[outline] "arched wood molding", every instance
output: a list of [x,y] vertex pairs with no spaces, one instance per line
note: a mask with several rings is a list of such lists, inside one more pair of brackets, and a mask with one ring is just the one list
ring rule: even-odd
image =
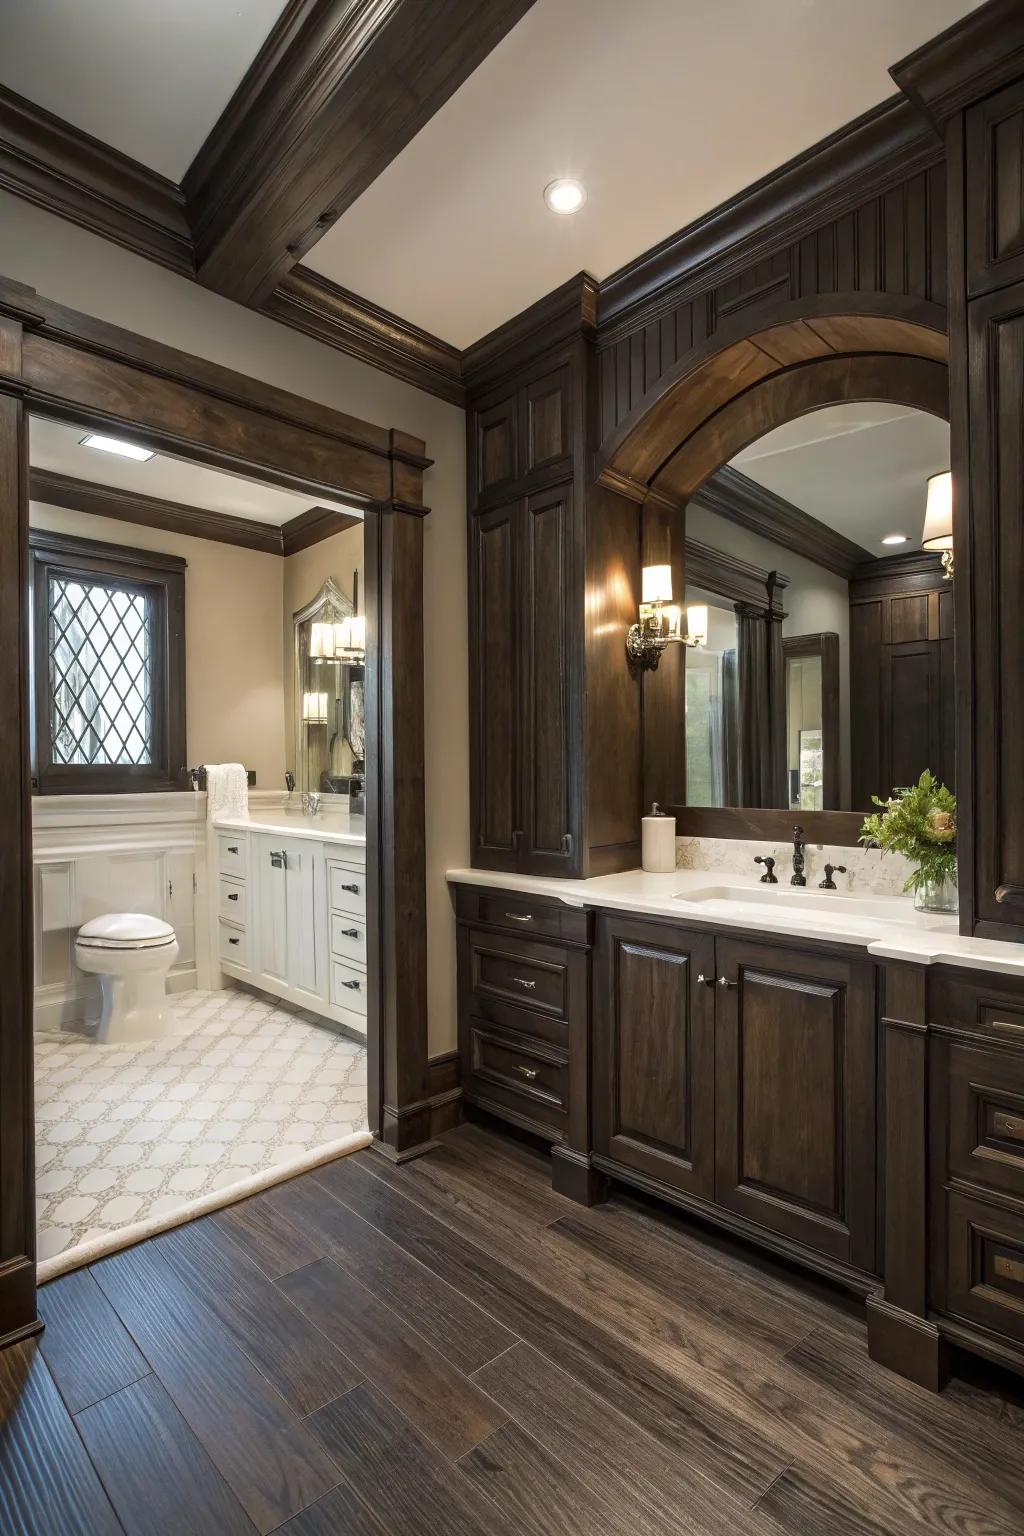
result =
[[[780,422],[791,417],[830,403],[828,389],[871,387],[872,380],[888,373],[911,397],[904,402],[947,415],[946,361],[948,356],[945,309],[929,302],[888,295],[851,293],[788,301],[762,313],[754,326],[740,318],[670,368],[610,438],[598,462],[598,481],[639,501],[646,500],[654,487],[675,501],[675,486],[687,484],[696,463],[708,463],[690,491],[743,446],[735,424],[743,417]],[[669,474],[668,467],[700,432],[701,448]],[[737,441],[714,462],[707,462],[715,442],[725,445]],[[825,359],[837,363],[832,379],[817,368]],[[771,428],[759,425],[744,439],[747,443]],[[834,399],[872,398],[848,393]],[[886,392],[873,398],[898,398]]]

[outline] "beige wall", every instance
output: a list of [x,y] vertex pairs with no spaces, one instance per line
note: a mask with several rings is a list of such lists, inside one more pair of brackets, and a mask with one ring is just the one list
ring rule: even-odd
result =
[[256,772],[258,788],[283,788],[286,744],[282,707],[283,669],[279,637],[283,604],[282,557],[33,502],[29,510],[32,527],[143,549],[173,554],[186,559],[186,734],[189,766],[207,762],[240,761]]
[[293,702],[294,684],[294,614],[314,599],[329,576],[351,600],[353,571],[359,572],[359,612],[365,612],[363,593],[363,564],[364,530],[360,523],[283,560],[283,665],[286,743],[285,752],[288,767],[295,771]]
[[384,426],[393,426],[423,437],[435,466],[426,474],[425,499],[433,509],[425,524],[425,582],[426,800],[429,1034],[432,1053],[444,1052],[455,1044],[454,924],[444,868],[469,863],[465,475],[465,431],[463,411],[240,306],[8,194],[0,192],[0,274],[33,286],[44,296]]

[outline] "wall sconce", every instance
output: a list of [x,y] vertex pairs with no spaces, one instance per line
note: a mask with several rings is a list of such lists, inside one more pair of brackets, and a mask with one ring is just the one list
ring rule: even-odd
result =
[[921,546],[926,550],[941,552],[943,569],[947,579],[952,579],[954,571],[952,494],[951,472],[947,471],[929,477],[927,484],[926,513]]
[[307,724],[326,724],[328,721],[329,695],[325,692],[312,691],[303,693],[303,721]]
[[627,633],[626,646],[628,657],[647,671],[656,669],[663,651],[673,642],[693,648],[706,645],[708,632],[708,607],[702,604],[689,606],[686,614],[687,632],[682,632],[682,610],[672,602],[672,579],[670,565],[644,567],[642,578],[642,598],[639,611],[639,622],[632,625]]
[[[364,662],[366,647],[366,624],[365,615],[354,614],[334,619],[329,618],[312,622],[310,629],[309,656],[313,662]],[[358,608],[358,570],[353,575],[353,604]],[[333,605],[329,605],[325,611],[330,612]]]

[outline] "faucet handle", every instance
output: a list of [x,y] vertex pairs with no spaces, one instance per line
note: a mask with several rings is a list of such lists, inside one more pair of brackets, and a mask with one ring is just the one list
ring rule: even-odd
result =
[[765,866],[765,872],[761,877],[761,883],[777,884],[778,880],[774,873],[774,869],[776,861],[773,856],[763,856],[757,855],[753,861],[757,864]]
[[847,870],[845,866],[834,866],[827,862],[824,866],[825,877],[819,884],[819,888],[829,890],[835,890],[836,888],[832,876],[836,873],[841,873],[845,874]]

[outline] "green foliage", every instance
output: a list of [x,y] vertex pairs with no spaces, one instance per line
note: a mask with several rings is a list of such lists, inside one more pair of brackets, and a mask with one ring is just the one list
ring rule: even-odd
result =
[[880,809],[865,819],[860,835],[860,842],[880,847],[883,851],[901,853],[918,866],[905,883],[906,890],[916,890],[924,884],[954,877],[956,870],[956,798],[948,788],[940,784],[929,770],[925,770],[916,785],[885,800],[873,795],[872,800]]

